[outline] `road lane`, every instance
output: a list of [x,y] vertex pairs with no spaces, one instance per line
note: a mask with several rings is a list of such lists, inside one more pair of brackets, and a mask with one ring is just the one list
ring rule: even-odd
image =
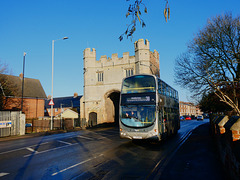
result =
[[[8,151],[4,151],[0,153],[0,155],[10,153],[21,150],[34,147],[40,145],[38,144],[34,144],[36,145],[26,146],[28,147],[23,147],[15,149],[10,150]],[[46,143],[40,143],[42,144],[46,144],[49,142],[44,142]]]
[[52,174],[51,176],[54,176],[58,174],[73,168],[80,165],[85,163],[89,161],[91,161],[101,156],[103,156],[103,154],[101,154],[99,155],[94,157],[83,161],[79,163],[73,165],[69,167],[66,167],[66,168]]
[[[1,162],[0,166],[1,172],[8,173],[1,178],[10,179],[67,179],[87,179],[97,177],[111,178],[113,177],[117,179],[136,177],[143,177],[145,178],[152,174],[158,165],[162,163],[161,159],[163,159],[170,155],[166,152],[173,152],[180,144],[183,138],[195,127],[205,122],[190,121],[181,122],[181,128],[176,136],[168,139],[168,140],[157,144],[141,143],[134,143],[130,140],[120,139],[118,130],[117,128],[97,130],[88,130],[63,134],[46,137],[31,138],[30,142],[33,143],[39,142],[39,144],[31,144],[27,140],[25,144],[22,138],[19,144],[17,140],[10,143],[16,144],[16,149],[13,145],[9,145],[4,152],[1,144],[5,144],[0,141],[0,158]],[[22,147],[19,146],[20,143]]]

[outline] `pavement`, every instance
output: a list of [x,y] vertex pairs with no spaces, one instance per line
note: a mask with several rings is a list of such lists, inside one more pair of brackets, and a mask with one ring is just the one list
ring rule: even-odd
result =
[[78,131],[81,129],[79,128],[75,128],[77,129],[67,130],[55,130],[43,132],[33,133],[31,133],[23,135],[17,135],[4,137],[0,137],[0,142],[13,140],[22,139],[35,137],[44,136],[56,134],[71,132]]
[[[174,179],[183,180],[229,180],[220,160],[219,155],[216,144],[210,131],[210,123],[205,124],[201,125],[194,130],[190,136],[173,156],[167,164],[163,170],[160,176],[160,180],[176,180]],[[65,133],[66,131],[61,130],[57,131],[47,132],[27,134],[22,136],[18,136],[2,137],[1,136],[0,141],[6,141],[34,137],[60,133]],[[71,131],[76,131],[80,129],[71,130]]]
[[220,160],[219,155],[216,144],[210,131],[210,123],[205,124],[201,125],[195,129],[193,131],[189,138],[188,138],[167,164],[162,173],[159,180],[204,180],[230,180],[226,173]]
[[[51,135],[56,134],[71,132],[79,131],[83,129],[79,127],[75,127],[74,129],[62,130],[56,130],[48,131],[44,132],[30,133],[23,135],[8,136],[4,137],[0,137],[0,142],[5,141],[21,139],[35,137]],[[90,129],[103,128],[107,128],[117,126],[113,123],[105,123],[92,127],[86,127],[86,129]]]

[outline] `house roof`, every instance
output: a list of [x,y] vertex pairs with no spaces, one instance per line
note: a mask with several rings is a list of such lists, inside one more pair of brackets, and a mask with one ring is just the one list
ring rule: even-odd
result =
[[[71,96],[69,97],[63,97],[53,98],[54,106],[54,108],[70,108],[68,107],[75,108],[79,108],[80,106],[80,100],[82,96],[78,96],[74,97],[75,96]],[[45,106],[46,108],[50,108],[52,106],[48,105],[50,100],[49,98],[49,100],[45,100]]]
[[[46,95],[44,90],[39,80],[37,79],[28,78],[24,78],[24,86],[23,97],[28,98],[41,98],[46,99]],[[22,97],[22,78],[18,76],[0,74],[0,78],[4,81],[6,86],[11,89],[11,92],[7,91],[8,90],[4,91],[4,92],[6,96]],[[2,88],[5,89],[4,87]],[[3,86],[5,85],[1,85]]]
[[75,112],[75,111],[71,109],[68,109],[64,111],[56,116],[57,117],[61,117],[62,116],[64,118],[78,118],[78,112]]

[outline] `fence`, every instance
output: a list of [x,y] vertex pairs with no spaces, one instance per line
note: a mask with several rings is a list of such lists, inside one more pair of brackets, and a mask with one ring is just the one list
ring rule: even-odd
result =
[[24,135],[25,133],[25,115],[23,114],[19,111],[0,111],[0,137],[8,136],[13,135]]
[[[53,130],[71,130],[76,128],[80,128],[84,129],[86,126],[86,121],[85,119],[75,118],[64,118],[62,119],[53,119]],[[41,132],[51,131],[50,126],[51,121],[48,117],[48,119],[36,120],[38,119],[30,119],[26,120],[26,133]]]
[[[51,121],[49,118],[40,120],[36,119],[29,119],[25,120],[25,114],[23,114],[19,111],[0,111],[0,137],[2,137],[14,135],[24,135],[26,131],[26,133],[41,132],[50,131],[50,125]],[[82,119],[78,118],[74,119],[67,118],[65,119],[54,119],[53,122],[53,130],[69,130],[77,128],[81,128],[83,129],[86,127],[87,123],[86,124],[86,119]]]

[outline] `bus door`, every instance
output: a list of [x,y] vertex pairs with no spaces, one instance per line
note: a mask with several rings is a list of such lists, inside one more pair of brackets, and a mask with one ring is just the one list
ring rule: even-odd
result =
[[158,129],[160,134],[162,135],[164,132],[164,117],[163,119],[164,115],[163,107],[160,106],[159,108],[158,115],[159,119],[158,117]]
[[168,124],[169,122],[167,109],[165,106],[163,109],[163,121],[164,133],[168,133],[169,130],[168,127],[169,129]]
[[162,119],[161,121],[162,117],[162,114],[160,108],[158,110],[158,131],[160,136],[162,133]]

